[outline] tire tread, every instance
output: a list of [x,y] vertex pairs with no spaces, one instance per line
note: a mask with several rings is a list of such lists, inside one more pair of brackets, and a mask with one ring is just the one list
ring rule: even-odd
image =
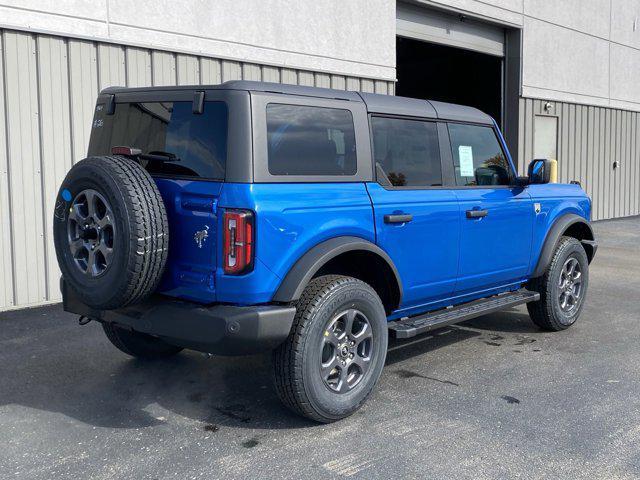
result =
[[[160,193],[152,177],[139,163],[124,156],[102,156],[87,158],[77,163],[73,169],[87,168],[98,181],[101,177],[112,179],[120,191],[126,210],[123,215],[129,216],[125,223],[129,224],[128,252],[126,262],[126,271],[122,272],[126,280],[120,284],[108,302],[100,305],[90,305],[96,308],[109,309],[124,307],[141,301],[155,291],[163,274],[168,255],[169,243],[169,230],[167,213]],[[71,282],[69,285],[83,298],[82,293]],[[64,274],[64,265],[60,266]]]
[[535,302],[531,302],[526,305],[531,319],[537,326],[545,330],[552,331],[558,331],[566,329],[570,325],[564,325],[556,320],[553,309],[553,302],[552,285],[551,277],[566,249],[573,245],[577,245],[582,247],[578,240],[572,237],[564,236],[559,240],[551,260],[545,272],[542,276],[529,280],[528,285],[529,289],[540,293],[540,300]]
[[[302,376],[302,362],[304,343],[308,337],[306,333],[314,319],[316,311],[322,301],[330,292],[338,287],[349,284],[364,286],[374,292],[367,284],[355,278],[338,275],[328,275],[314,278],[305,289],[299,300],[293,304],[296,308],[296,312],[289,337],[286,341],[273,352],[274,379],[276,391],[283,404],[291,410],[300,415],[322,423],[332,422],[337,419],[324,416],[313,407],[305,391]],[[368,392],[360,403],[355,409],[359,408],[368,395]],[[369,391],[373,389],[374,385],[371,385]]]

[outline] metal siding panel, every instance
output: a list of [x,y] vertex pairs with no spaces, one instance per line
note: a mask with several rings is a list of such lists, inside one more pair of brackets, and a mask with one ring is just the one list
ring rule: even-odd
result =
[[110,44],[99,44],[97,48],[98,66],[98,81],[99,89],[101,90],[110,86],[126,86],[126,79],[125,52],[124,47]]
[[586,181],[586,174],[588,162],[588,139],[589,137],[588,106],[581,106],[581,128],[580,151],[580,155],[577,160],[577,178],[581,183]]
[[524,151],[524,158],[528,159],[529,161],[533,159],[533,124],[534,120],[533,109],[533,101],[530,99],[526,99],[524,111],[525,109],[526,132],[528,132],[525,138]]
[[599,219],[603,218],[604,213],[605,195],[605,183],[604,179],[605,175],[605,170],[607,151],[607,143],[606,126],[607,124],[606,109],[600,109],[600,150],[598,162],[598,193],[599,201],[597,205],[598,217]]
[[331,88],[341,90],[345,90],[346,88],[346,80],[344,76],[335,75],[331,75]]
[[329,74],[320,73],[316,73],[314,77],[315,77],[315,85],[316,87],[325,88],[331,88],[331,79]]
[[[598,176],[597,175],[599,158],[600,144],[600,117],[599,108],[595,107],[592,107],[593,120],[592,123],[591,135],[593,139],[591,154],[590,170],[588,184],[589,191],[588,192],[592,200],[592,206],[595,205],[597,196]],[[592,217],[595,217],[595,213],[593,207],[592,210]]]
[[127,87],[139,87],[152,85],[152,64],[150,52],[145,49],[130,47],[126,47],[126,61],[127,83]]
[[44,221],[45,266],[47,291],[47,300],[60,300],[59,281],[60,276],[52,237],[54,209],[58,188],[72,164],[70,133],[68,64],[66,43],[61,38],[40,36],[37,40],[38,54],[38,77],[40,112],[41,161]]
[[222,81],[222,76],[221,63],[219,60],[208,58],[200,58],[200,71],[201,79],[200,83],[204,85],[211,85],[220,84]]
[[589,117],[588,121],[589,127],[587,154],[587,168],[583,185],[584,185],[587,193],[591,197],[593,197],[593,184],[592,179],[594,178],[593,173],[593,166],[595,158],[596,146],[597,138],[595,134],[595,127],[596,116],[594,107],[589,107],[589,111],[588,113]]
[[69,96],[71,123],[72,149],[72,161],[75,163],[86,156],[98,88],[96,56],[96,48],[94,43],[69,39],[68,43],[69,79]]
[[312,72],[304,71],[299,71],[298,74],[298,81],[299,85],[308,86],[314,86],[315,78],[314,80],[314,75]]
[[[622,115],[620,115],[620,110],[615,110],[614,112],[616,116],[615,141],[615,154],[613,160],[616,161],[616,160],[620,161],[622,150]],[[613,171],[613,210],[611,214],[612,217],[616,217],[620,208],[620,166],[617,169]]]
[[628,187],[629,167],[630,165],[628,159],[628,121],[629,117],[628,112],[623,112],[623,125],[621,135],[621,147],[622,151],[621,155],[622,161],[621,165],[620,186],[620,214],[623,216],[628,216]]
[[[561,131],[560,140],[561,144],[559,147],[560,162],[562,163],[562,169],[559,173],[562,175],[567,171],[570,160],[569,151],[570,139],[572,138],[571,127],[569,120],[569,104],[560,104],[560,108],[556,109],[561,112],[561,121],[559,122]],[[565,177],[558,177],[564,179]]]
[[602,218],[607,219],[612,215],[610,214],[613,196],[611,186],[611,160],[613,156],[614,143],[612,130],[613,128],[613,121],[616,119],[611,110],[607,110],[605,130],[606,136],[606,151],[605,156],[606,160],[604,182],[605,182],[603,200],[604,198],[603,207],[604,209]]
[[609,181],[610,159],[610,150],[611,146],[610,137],[611,115],[611,111],[605,108],[603,112],[603,140],[604,144],[603,149],[603,155],[601,163],[601,205],[600,203],[601,213],[600,218],[605,219],[608,217],[609,193]]
[[200,67],[198,57],[187,55],[177,55],[177,85],[196,85],[200,83]]
[[294,84],[294,85],[298,84],[298,82],[297,71],[292,69],[286,68],[282,68],[281,71],[281,82],[285,84]]
[[261,81],[262,77],[261,67],[259,65],[253,64],[244,63],[242,66],[242,76],[243,80]]
[[374,81],[369,79],[361,79],[360,83],[362,92],[371,93],[375,93]]
[[375,93],[382,94],[387,94],[387,82],[378,80],[376,80],[375,83],[374,90],[375,88]]
[[575,160],[578,153],[578,140],[580,133],[580,127],[577,118],[577,111],[576,113],[577,106],[572,104],[569,110],[569,122],[570,128],[569,139],[570,137],[569,150],[568,167],[562,180],[565,183],[574,178],[575,172]]
[[4,35],[0,29],[0,311],[12,307],[14,302],[12,251],[11,236],[12,226],[10,208],[9,169],[7,151],[7,126],[5,120],[6,107],[5,96],[5,60]]
[[269,82],[280,83],[280,71],[278,67],[264,66],[262,69],[262,77],[263,81]]
[[224,82],[232,80],[242,80],[242,72],[240,63],[238,62],[224,60],[222,63],[222,81]]
[[360,89],[360,80],[357,78],[352,77],[348,77],[346,81],[346,90],[353,91],[359,91]]
[[518,164],[517,168],[520,175],[524,175],[525,169],[524,167],[525,163],[524,145],[527,128],[525,113],[525,106],[526,100],[520,97],[519,101],[518,122],[519,127],[518,134]]
[[36,46],[35,38],[29,34],[13,32],[4,32],[6,105],[7,125],[7,150],[9,154],[10,214],[12,225],[12,240],[15,294],[16,303],[20,305],[31,305],[46,301],[45,270],[45,257],[43,237],[43,221],[40,158],[38,93],[37,81]]
[[635,213],[640,215],[640,114],[636,112],[635,117],[636,120],[634,132],[636,149],[635,147],[635,180],[634,184],[635,200]]
[[633,119],[631,127],[631,136],[632,140],[631,147],[631,161],[633,165],[631,176],[631,215],[636,215],[640,214],[638,207],[638,192],[640,189],[640,183],[638,180],[638,172],[640,164],[638,160],[640,157],[638,154],[638,113],[633,111]]
[[[617,216],[620,209],[620,182],[621,170],[620,167],[613,171],[612,179],[613,181],[613,208],[610,214],[612,218]],[[621,153],[621,145],[622,117],[620,109],[614,111],[616,119],[614,131],[615,135],[614,139],[615,143],[615,152],[613,161],[620,161]]]
[[[176,85],[177,81],[176,64],[176,59],[174,54],[169,52],[153,51],[151,54],[151,59],[150,63],[152,84],[155,86]],[[143,58],[143,63],[147,61]],[[147,81],[146,78],[141,81]],[[144,71],[146,72],[146,66]]]
[[396,86],[395,82],[391,81],[389,82],[388,83],[388,94],[391,95],[395,95],[395,86]]
[[632,199],[632,195],[631,191],[633,186],[631,180],[633,173],[633,155],[632,146],[633,136],[632,132],[633,120],[633,112],[627,112],[627,117],[628,115],[626,132],[627,138],[627,144],[626,165],[627,165],[625,177],[625,207],[626,215],[628,216],[632,214],[632,209],[631,205]]

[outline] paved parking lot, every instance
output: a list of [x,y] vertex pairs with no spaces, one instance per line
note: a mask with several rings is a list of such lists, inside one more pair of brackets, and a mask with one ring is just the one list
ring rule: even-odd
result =
[[601,246],[592,269],[588,303],[578,324],[564,333],[545,333],[532,326],[523,308],[481,318],[410,341],[392,342],[385,370],[375,394],[362,410],[343,422],[321,426],[300,419],[280,406],[270,382],[269,357],[221,358],[186,352],[170,360],[150,363],[133,360],[111,346],[96,323],[79,328],[75,317],[64,313],[59,306],[0,314],[0,478],[38,479],[67,478],[97,479],[278,478],[498,478],[628,479],[640,477],[640,218],[595,224]]

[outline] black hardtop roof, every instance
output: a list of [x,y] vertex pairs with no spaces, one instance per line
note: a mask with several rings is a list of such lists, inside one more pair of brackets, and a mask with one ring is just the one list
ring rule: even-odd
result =
[[128,88],[124,87],[109,87],[101,91],[102,95],[136,92],[186,91],[221,90],[237,90],[261,92],[343,100],[364,103],[369,113],[375,113],[468,122],[492,125],[494,120],[488,115],[473,107],[441,102],[381,94],[365,93],[324,88],[255,81],[235,80],[216,85],[190,85]]

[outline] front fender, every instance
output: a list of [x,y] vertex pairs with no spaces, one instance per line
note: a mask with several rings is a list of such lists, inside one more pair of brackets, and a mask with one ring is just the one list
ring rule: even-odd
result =
[[560,239],[566,231],[578,223],[586,233],[581,241],[591,247],[593,250],[591,257],[592,258],[597,247],[592,227],[586,219],[574,213],[565,213],[557,218],[547,233],[542,249],[534,270],[530,276],[534,279],[543,275],[552,259],[553,254]]

